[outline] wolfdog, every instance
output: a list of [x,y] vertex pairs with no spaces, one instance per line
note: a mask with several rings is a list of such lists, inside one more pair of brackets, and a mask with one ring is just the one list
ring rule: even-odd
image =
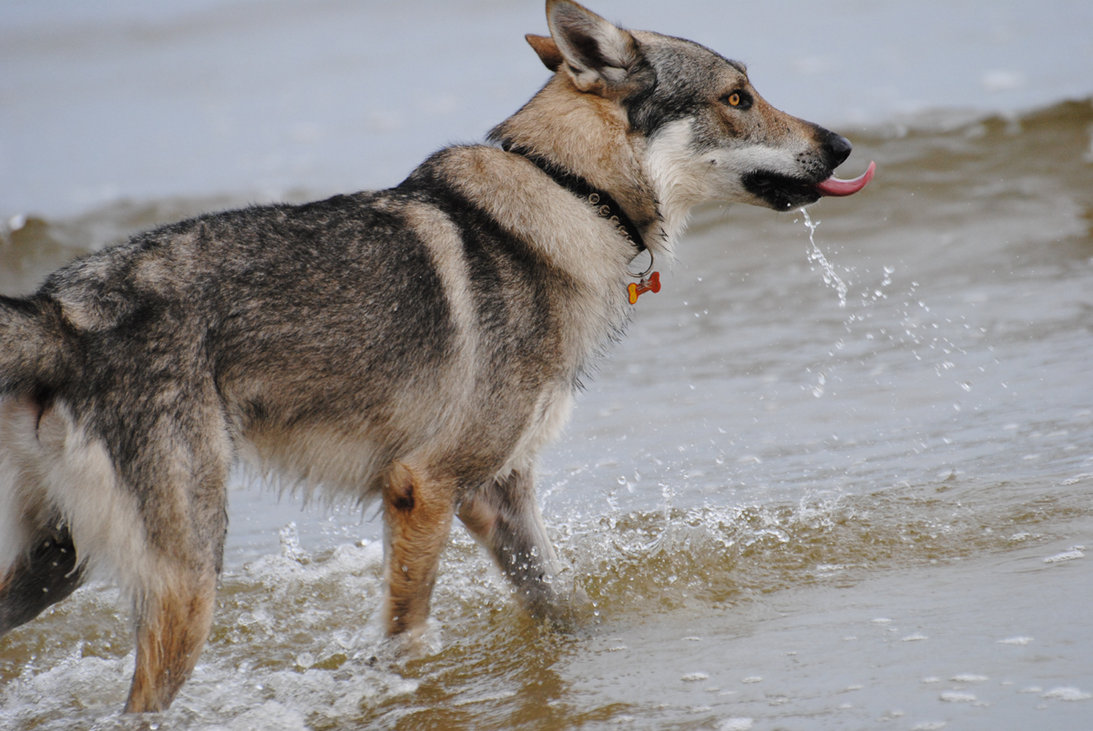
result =
[[297,205],[272,205],[204,215],[143,233],[62,267],[28,298],[0,297],[0,635],[30,620],[97,572],[119,583],[133,604],[137,655],[126,712],[165,710],[191,672],[209,634],[227,524],[226,481],[237,458],[286,476],[294,484],[383,505],[386,593],[381,616],[388,634],[416,638],[425,626],[438,563],[455,515],[488,551],[532,616],[564,620],[567,602],[555,585],[557,563],[532,488],[537,454],[563,428],[582,372],[627,323],[634,299],[660,282],[634,274],[638,256],[670,258],[693,206],[704,201],[741,202],[784,211],[864,188],[874,169],[852,181],[831,176],[852,150],[844,137],[775,110],[751,87],[745,67],[691,41],[617,27],[570,0],[546,0],[549,35],[526,38],[553,76],[529,102],[490,132],[486,144],[442,148],[394,188]]

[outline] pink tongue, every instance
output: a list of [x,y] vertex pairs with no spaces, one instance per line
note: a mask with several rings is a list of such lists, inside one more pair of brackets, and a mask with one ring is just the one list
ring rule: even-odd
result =
[[832,177],[816,185],[817,190],[824,196],[849,196],[862,190],[873,178],[876,166],[874,162],[870,162],[867,170],[859,177],[849,180],[843,180]]

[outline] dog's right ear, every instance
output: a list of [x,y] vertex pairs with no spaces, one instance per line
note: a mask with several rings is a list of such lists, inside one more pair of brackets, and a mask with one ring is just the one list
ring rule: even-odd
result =
[[548,68],[564,68],[580,91],[604,94],[620,90],[628,85],[631,73],[639,64],[641,57],[634,36],[571,0],[547,0],[546,7],[547,20],[551,33],[550,43],[552,50],[543,42],[529,40]]
[[529,34],[524,37],[528,42],[544,64],[550,71],[556,72],[564,61],[563,57],[552,37]]

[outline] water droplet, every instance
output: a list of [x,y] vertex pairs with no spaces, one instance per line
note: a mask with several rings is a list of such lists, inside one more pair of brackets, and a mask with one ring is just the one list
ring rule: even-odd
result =
[[823,278],[826,285],[834,287],[839,297],[839,306],[845,309],[847,299],[848,287],[844,281],[839,277],[834,268],[828,261],[816,243],[814,237],[816,229],[820,224],[819,220],[813,223],[806,208],[801,209],[805,223],[809,230],[809,238],[812,249],[807,258],[811,263],[819,264],[823,272]]

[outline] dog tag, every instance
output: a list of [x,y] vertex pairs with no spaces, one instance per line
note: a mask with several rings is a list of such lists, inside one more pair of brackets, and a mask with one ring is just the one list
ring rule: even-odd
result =
[[640,282],[636,283],[631,283],[628,285],[629,303],[635,305],[640,295],[648,292],[659,293],[661,286],[659,276],[659,272],[652,272],[648,278],[642,278]]

